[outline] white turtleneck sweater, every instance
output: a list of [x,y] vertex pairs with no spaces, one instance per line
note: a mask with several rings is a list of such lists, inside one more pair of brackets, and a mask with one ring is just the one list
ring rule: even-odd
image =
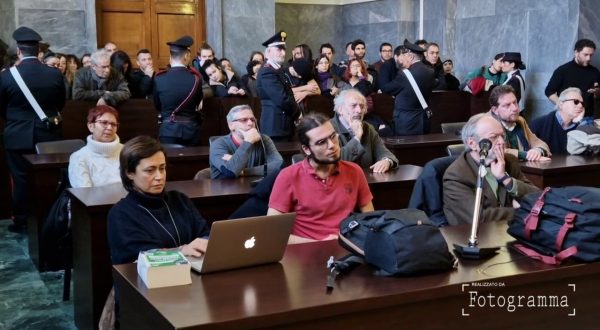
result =
[[119,155],[123,145],[121,144],[118,135],[113,142],[99,142],[94,140],[90,134],[87,138],[87,145],[70,155],[68,172],[70,183],[72,187],[85,187],[100,186],[118,182],[121,182],[119,167]]

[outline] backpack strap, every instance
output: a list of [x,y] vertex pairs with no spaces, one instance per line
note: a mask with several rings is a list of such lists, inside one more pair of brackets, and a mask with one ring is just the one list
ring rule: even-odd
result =
[[550,187],[546,187],[540,196],[539,196],[531,210],[529,215],[525,219],[525,238],[530,241],[531,237],[531,233],[536,230],[539,222],[539,216],[541,212],[545,202],[544,200],[545,196],[551,189]]
[[555,247],[557,251],[561,251],[564,241],[569,230],[574,227],[574,225],[576,218],[576,214],[574,213],[567,213],[569,214],[565,215],[564,222],[559,231],[556,238]]
[[572,246],[564,250],[553,256],[549,256],[543,255],[530,248],[529,248],[522,244],[518,243],[512,245],[516,249],[521,253],[533,259],[539,260],[546,264],[553,265],[560,265],[562,261],[574,255],[578,252],[576,246]]
[[336,260],[331,256],[327,262],[327,267],[330,271],[327,277],[326,288],[327,292],[331,292],[335,286],[336,279],[340,274],[344,274],[348,273],[357,266],[365,263],[363,258],[353,254],[349,254]]

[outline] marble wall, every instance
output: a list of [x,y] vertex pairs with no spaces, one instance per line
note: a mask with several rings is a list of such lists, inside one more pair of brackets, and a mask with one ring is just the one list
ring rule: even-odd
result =
[[[585,38],[593,40],[596,44],[597,48],[596,54],[600,54],[600,6],[598,0],[580,0],[579,13],[579,21],[577,35],[577,39]],[[595,67],[600,68],[600,56],[596,55],[592,60],[592,63]]]
[[207,31],[207,41],[215,50],[217,57],[225,57],[231,60],[236,71],[240,76],[246,73],[245,68],[252,50],[265,51],[261,44],[275,33],[275,4],[273,0],[249,0],[245,1],[231,0],[205,0]]
[[276,4],[276,27],[290,32],[289,45],[304,43],[309,44],[315,56],[321,43],[330,42],[336,49],[335,61],[341,61],[345,56],[345,44],[350,41],[359,38],[366,42],[367,52],[367,60],[372,63],[379,59],[378,51],[380,43],[386,41],[396,45],[405,38],[414,39],[416,35],[416,26],[414,20],[414,8],[415,4],[413,0],[383,0],[363,3],[351,4],[342,6],[336,5],[312,5]]
[[2,39],[6,34],[12,48],[15,44],[11,36],[13,31],[20,26],[27,26],[37,31],[45,41],[49,43],[52,50],[58,52],[80,54],[96,49],[96,25],[95,4],[94,0],[20,0],[13,3],[12,12],[4,12],[4,6],[10,6],[11,1],[2,1],[2,6],[0,12],[0,19],[2,27]]
[[14,0],[4,0],[0,2],[0,39],[7,45],[14,45],[14,41],[12,44],[12,33],[15,28],[15,15]]
[[2,28],[2,39],[7,38],[13,48],[15,44],[11,36],[15,28],[21,26],[28,26],[40,33],[44,40],[51,44],[51,49],[56,52],[74,53],[80,55],[96,48],[95,0],[27,0],[11,1],[3,0],[0,6],[0,24]]

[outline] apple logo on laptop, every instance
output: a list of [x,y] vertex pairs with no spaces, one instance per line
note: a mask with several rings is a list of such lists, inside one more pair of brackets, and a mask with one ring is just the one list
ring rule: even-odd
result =
[[254,247],[255,245],[255,238],[253,235],[252,237],[244,242],[244,246],[246,249],[250,249]]

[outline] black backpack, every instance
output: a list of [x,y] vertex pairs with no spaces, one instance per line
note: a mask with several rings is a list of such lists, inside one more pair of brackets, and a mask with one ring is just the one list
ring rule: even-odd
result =
[[572,186],[571,187],[553,188],[547,187],[544,191],[529,194],[520,201],[520,207],[516,212],[514,218],[509,223],[508,233],[523,244],[513,244],[516,249],[525,254],[548,264],[559,264],[564,260],[571,257],[576,260],[586,262],[600,261],[600,188]]
[[[415,209],[403,209],[399,210],[384,210],[362,213],[353,213],[340,223],[339,243],[353,254],[330,264],[333,273],[342,273],[363,258],[365,262],[377,268],[376,274],[382,276],[411,275],[444,271],[454,268],[456,264],[456,258],[449,252],[447,242],[436,225],[430,222],[423,211]],[[330,279],[328,286],[332,288]]]

